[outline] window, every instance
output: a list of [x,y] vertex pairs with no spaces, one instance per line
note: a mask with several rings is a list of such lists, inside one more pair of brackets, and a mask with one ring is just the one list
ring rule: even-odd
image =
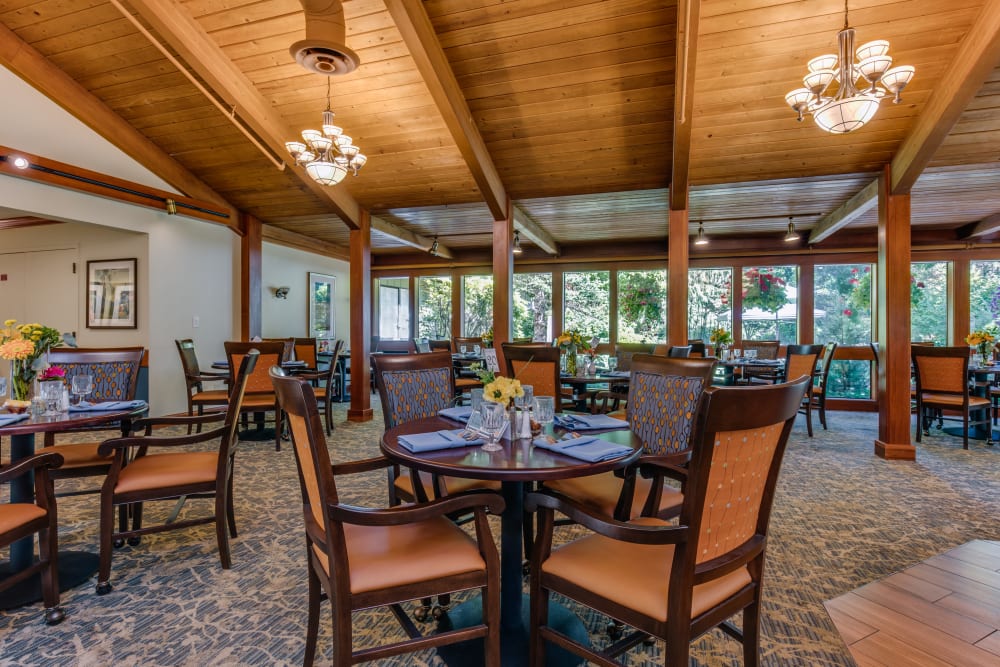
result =
[[926,341],[933,342],[937,345],[948,345],[948,302],[947,298],[948,288],[948,262],[943,262],[911,263],[911,339],[915,341]]
[[513,309],[514,328],[512,338],[528,338],[537,342],[548,342],[554,339],[552,328],[552,276],[548,273],[516,273],[513,278],[513,292],[514,296]]
[[1000,262],[994,261],[975,261],[970,263],[970,313],[971,319],[969,331],[980,330],[990,325],[996,326],[1000,324]]
[[410,321],[409,302],[409,278],[382,278],[376,280],[377,292],[377,318],[378,326],[377,335],[384,340],[405,340],[409,338],[409,325]]
[[493,323],[493,279],[491,275],[482,276],[472,275],[463,276],[462,321],[462,336],[480,336],[489,330]]
[[[872,337],[871,301],[873,268],[871,264],[839,264],[835,265],[816,265],[815,270],[815,343],[824,343],[832,341],[844,346],[868,344]],[[870,398],[872,362],[860,360],[836,360],[831,363],[827,392],[830,398]]]
[[610,342],[610,271],[595,271],[593,272],[568,272],[564,274],[564,330],[578,330],[587,341],[596,336],[601,342]]
[[797,340],[798,311],[797,306],[797,267],[793,266],[745,267],[742,278],[742,336],[744,340],[778,340],[783,344],[795,344]]
[[451,322],[452,282],[451,277],[426,276],[416,278],[418,319],[417,328],[417,337],[424,337],[430,339],[451,339]]
[[667,307],[666,270],[655,270],[639,271],[618,271],[617,283],[618,295],[618,328],[616,341],[624,343],[666,343],[666,313]]
[[693,339],[700,339],[708,343],[712,329],[721,328],[732,331],[732,270],[728,268],[714,269],[689,269],[688,276],[688,338]]

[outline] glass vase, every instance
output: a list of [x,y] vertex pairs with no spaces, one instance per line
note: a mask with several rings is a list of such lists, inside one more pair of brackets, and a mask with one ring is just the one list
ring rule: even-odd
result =
[[565,366],[567,375],[576,376],[577,372],[577,356],[575,347],[571,347],[566,350],[566,362]]
[[28,401],[31,397],[31,390],[33,383],[33,379],[29,364],[31,360],[11,360],[11,371],[10,375],[11,393],[11,399],[18,401]]

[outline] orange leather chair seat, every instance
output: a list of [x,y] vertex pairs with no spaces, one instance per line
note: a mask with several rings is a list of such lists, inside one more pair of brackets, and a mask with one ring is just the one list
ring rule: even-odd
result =
[[121,469],[115,490],[115,494],[200,483],[215,484],[218,461],[218,452],[186,452],[182,453],[158,454],[139,457]]
[[[395,526],[363,526],[343,524],[350,571],[351,592],[356,594],[406,585],[475,571],[484,571],[486,566],[473,539],[447,519],[437,518],[432,520]],[[327,555],[315,544],[313,548],[323,568],[330,575]]]
[[[545,487],[564,494],[580,502],[609,517],[613,515],[620,496],[623,480],[609,472],[590,476],[544,482]],[[648,496],[652,480],[636,475],[631,517],[637,517],[642,510]],[[669,486],[664,486],[659,509],[661,513],[668,510],[679,507],[683,500],[683,493]]]
[[32,503],[6,503],[0,505],[0,534],[10,531],[27,524],[33,521],[46,516],[46,511]]
[[275,409],[276,402],[276,398],[273,393],[257,394],[251,394],[247,393],[242,404],[242,410],[247,411],[250,409],[271,410]]
[[192,397],[192,402],[199,403],[213,403],[224,404],[228,403],[229,393],[225,390],[205,390],[207,391],[196,392]]
[[[442,481],[448,494],[459,493],[474,489],[485,489],[500,490],[501,486],[499,482],[455,477],[444,477]],[[397,489],[412,498],[415,497],[411,476],[408,469],[400,469],[400,475],[396,477],[394,485]],[[434,494],[430,474],[421,472],[421,478],[427,497],[433,500]]]
[[[646,545],[616,541],[596,534],[577,540],[552,552],[551,556],[542,565],[542,571],[573,583],[599,596],[662,622],[666,622],[669,581],[674,545]],[[742,567],[718,579],[693,587],[692,617],[696,617],[737,592],[752,581],[747,567]],[[665,521],[651,518],[641,518],[630,522],[641,525],[668,525]]]
[[100,457],[97,451],[100,443],[92,442],[90,443],[81,443],[57,445],[40,448],[37,452],[56,452],[63,456],[64,462],[60,469],[64,470],[69,468],[99,465],[110,465],[113,456]]
[[[962,397],[951,394],[941,394],[930,392],[924,392],[922,396],[922,401],[926,403],[954,406],[961,409],[963,402]],[[987,407],[991,404],[988,398],[976,396],[969,396],[969,408],[980,408]]]

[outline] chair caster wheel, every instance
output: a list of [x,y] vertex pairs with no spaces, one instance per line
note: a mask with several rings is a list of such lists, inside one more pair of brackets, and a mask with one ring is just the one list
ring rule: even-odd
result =
[[106,595],[112,591],[112,585],[108,582],[99,582],[96,587],[96,591],[97,595]]
[[422,622],[426,622],[430,613],[430,607],[424,606],[420,606],[414,613],[414,617],[417,621]]
[[131,546],[137,546],[141,543],[141,538],[139,537],[131,537],[127,539],[127,543]]
[[618,623],[610,623],[607,628],[607,633],[610,639],[617,640],[621,638],[623,634],[623,630],[624,626]]
[[444,616],[446,616],[450,608],[450,605],[446,606],[435,605],[432,609],[431,614],[433,618],[438,620]]
[[122,538],[117,538],[113,540],[113,544],[114,548],[121,548],[124,546],[125,542]]
[[48,625],[56,625],[62,622],[65,618],[65,614],[62,608],[58,607],[45,609],[45,623]]

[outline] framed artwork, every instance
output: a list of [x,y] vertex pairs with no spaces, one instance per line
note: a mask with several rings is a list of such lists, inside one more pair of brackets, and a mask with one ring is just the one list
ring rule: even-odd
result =
[[317,338],[320,351],[327,351],[332,349],[332,340],[335,336],[335,291],[336,277],[318,273],[308,272],[308,311],[307,336]]
[[137,329],[137,258],[128,259],[97,260],[87,261],[87,276],[88,280],[87,297],[87,328],[123,329]]

